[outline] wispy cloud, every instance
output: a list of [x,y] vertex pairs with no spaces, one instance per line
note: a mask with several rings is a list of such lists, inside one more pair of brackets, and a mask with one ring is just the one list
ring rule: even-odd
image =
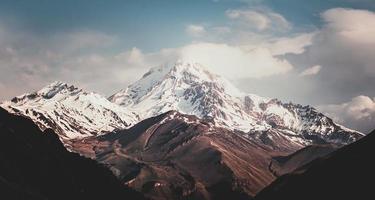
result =
[[289,30],[291,27],[291,23],[278,13],[262,9],[233,9],[225,11],[228,18],[235,20],[241,23],[241,26],[246,26],[252,29],[254,29],[258,31],[263,31],[271,29],[284,30]]
[[319,73],[322,67],[320,65],[316,65],[314,66],[313,66],[309,68],[306,69],[300,73],[300,76],[311,76],[315,75]]
[[103,48],[111,46],[118,38],[101,32],[89,30],[76,30],[68,32],[60,32],[46,36],[42,36],[25,30],[15,29],[1,24],[0,29],[0,84],[5,87],[0,87],[1,99],[9,98],[26,92],[32,91],[54,80],[66,80],[74,83],[81,82],[89,82],[95,76],[100,76],[100,69],[92,65],[82,66],[84,65],[96,62],[97,63],[101,62],[101,56],[95,54]]
[[187,26],[185,30],[190,36],[197,37],[201,36],[206,33],[205,27],[201,25],[197,25],[191,24]]

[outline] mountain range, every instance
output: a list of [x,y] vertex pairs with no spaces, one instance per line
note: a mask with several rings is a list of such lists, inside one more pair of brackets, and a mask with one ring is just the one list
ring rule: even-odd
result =
[[172,65],[167,65],[153,68],[140,79],[126,88],[112,95],[107,99],[96,93],[88,92],[69,84],[61,82],[55,82],[36,92],[15,97],[10,101],[3,102],[0,106],[12,113],[29,117],[35,121],[42,129],[51,128],[58,132],[61,138],[66,140],[104,134],[114,130],[127,128],[145,119],[159,115],[171,110],[177,111],[183,114],[194,115],[201,119],[209,120],[215,126],[222,127],[239,132],[246,137],[254,139],[280,149],[291,149],[296,150],[308,145],[318,143],[334,143],[342,145],[351,143],[361,137],[362,133],[346,128],[336,123],[331,119],[310,106],[303,106],[299,104],[284,103],[276,99],[266,98],[251,94],[247,94],[240,91],[227,80],[209,71],[198,63],[184,62],[179,61]]
[[152,68],[137,81],[120,91],[106,98],[96,93],[85,91],[75,86],[61,82],[55,82],[38,91],[22,95],[1,103],[0,105],[10,113],[31,119],[42,131],[53,130],[67,149],[93,159],[105,165],[115,174],[122,184],[141,192],[149,199],[248,199],[254,197],[260,191],[280,176],[294,171],[307,164],[363,137],[363,133],[343,127],[311,106],[292,103],[285,103],[277,99],[262,97],[240,91],[227,80],[211,72],[205,67],[197,63],[179,61],[173,64]]

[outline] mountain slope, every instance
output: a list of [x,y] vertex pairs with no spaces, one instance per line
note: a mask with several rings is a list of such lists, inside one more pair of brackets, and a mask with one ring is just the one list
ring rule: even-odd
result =
[[115,129],[121,129],[129,126],[133,124],[136,118],[134,114],[126,111],[122,108],[110,102],[106,99],[97,94],[86,92],[74,86],[59,82],[55,82],[38,91],[13,98],[11,101],[3,102],[0,106],[13,113],[31,118],[41,129],[52,128],[55,132],[59,134],[60,138],[66,140],[79,137],[85,137],[94,135],[98,135],[112,131]]
[[111,172],[102,166],[98,165],[95,161],[82,157],[77,154],[66,151],[62,144],[55,133],[49,129],[43,132],[29,119],[20,116],[12,115],[0,107],[0,199],[14,200],[49,199],[61,200],[70,199],[143,199],[141,195],[122,185],[111,173]]
[[335,123],[331,119],[309,106],[302,106],[298,104],[284,103],[276,99],[263,98],[253,94],[246,94],[240,91],[223,78],[210,72],[202,66],[196,63],[184,62],[179,62],[175,64],[153,68],[139,80],[125,89],[111,96],[109,100],[137,113],[142,120],[172,110],[176,110],[182,113],[196,116],[202,119],[213,121],[214,125],[245,132],[248,137],[257,138],[261,142],[282,149],[291,149],[296,150],[311,144],[327,143],[348,144],[363,136],[361,133],[347,129]]
[[375,160],[373,155],[375,143],[375,131],[356,142],[340,149],[323,158],[314,161],[303,167],[296,170],[290,174],[282,176],[258,194],[255,199],[259,200],[282,199],[366,199],[372,199],[374,196],[372,181],[373,182],[375,175],[374,169],[375,167]]
[[95,159],[110,166],[112,170],[124,183],[154,199],[179,199],[183,198],[204,199],[246,199],[254,195],[261,189],[270,183],[275,178],[268,168],[271,157],[279,154],[266,146],[253,142],[230,130],[213,126],[210,122],[200,119],[194,116],[181,114],[175,111],[171,111],[159,116],[147,119],[127,130],[112,133],[97,137],[86,138],[82,140],[73,141],[73,148],[82,154],[90,156]]

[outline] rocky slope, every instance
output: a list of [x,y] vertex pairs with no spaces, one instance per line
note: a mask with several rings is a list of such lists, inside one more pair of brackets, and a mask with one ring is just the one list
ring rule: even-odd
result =
[[104,135],[99,137],[92,137],[73,141],[73,148],[83,154],[91,157],[110,166],[112,170],[119,177],[122,182],[131,187],[154,199],[229,199],[247,199],[255,194],[261,189],[270,183],[275,178],[268,168],[271,158],[280,154],[264,145],[253,142],[230,130],[216,127],[209,121],[202,120],[194,116],[181,114],[175,111],[171,111],[164,114],[143,121],[129,129]]

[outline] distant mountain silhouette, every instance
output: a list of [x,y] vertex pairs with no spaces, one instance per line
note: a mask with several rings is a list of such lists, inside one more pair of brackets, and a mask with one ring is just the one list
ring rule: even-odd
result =
[[332,153],[327,156],[313,161],[289,174],[280,177],[269,186],[264,189],[256,196],[255,200],[286,199],[290,200],[299,199],[314,199],[318,200],[329,199],[335,200],[348,199],[374,199],[374,188],[373,183],[375,175],[375,159],[374,155],[375,143],[375,130],[368,135],[356,142],[340,149]]
[[82,157],[75,153],[68,152],[53,131],[48,129],[43,133],[30,119],[10,114],[0,107],[0,199],[8,200],[23,199],[31,200],[36,199],[65,199],[144,199],[141,195],[121,184],[109,170],[92,160]]

